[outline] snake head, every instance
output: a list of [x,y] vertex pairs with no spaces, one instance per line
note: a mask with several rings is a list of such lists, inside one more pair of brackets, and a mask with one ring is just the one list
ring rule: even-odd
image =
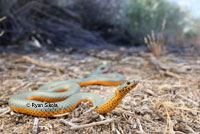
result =
[[118,88],[119,92],[122,92],[127,93],[131,90],[136,87],[139,82],[139,80],[133,79],[131,80],[129,80],[125,82]]
[[112,69],[111,66],[103,64],[102,64],[98,66],[97,69],[92,72],[89,76],[94,75],[105,74],[110,73]]
[[111,66],[102,64],[103,65],[99,65],[96,70],[98,72],[104,73],[102,74],[108,73],[112,70]]

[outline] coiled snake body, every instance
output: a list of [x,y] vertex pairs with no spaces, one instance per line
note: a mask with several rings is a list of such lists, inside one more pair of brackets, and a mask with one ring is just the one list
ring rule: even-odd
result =
[[[77,107],[82,101],[88,101],[98,108],[96,108],[97,113],[104,114],[108,113],[111,111],[118,105],[126,94],[138,84],[138,81],[132,80],[126,82],[122,84],[124,79],[122,75],[117,73],[110,73],[111,67],[107,65],[101,65],[86,78],[79,79],[69,80],[54,82],[46,84],[35,91],[27,92],[12,96],[9,100],[9,105],[12,110],[16,112],[42,117],[51,117],[55,115],[62,114],[70,111]],[[78,93],[81,86],[93,85],[95,84],[109,86],[121,85],[115,92],[113,96],[109,100],[105,101],[98,95],[91,93]]]

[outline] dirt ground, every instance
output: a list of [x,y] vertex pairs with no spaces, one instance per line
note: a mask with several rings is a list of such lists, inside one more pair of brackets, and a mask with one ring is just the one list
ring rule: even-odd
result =
[[[89,133],[96,134],[102,133],[103,134],[125,134],[142,133],[161,134],[165,133],[176,134],[200,133],[200,109],[199,105],[200,99],[200,59],[198,54],[193,54],[189,52],[182,52],[176,51],[169,53],[165,56],[158,58],[153,57],[151,53],[134,48],[122,48],[116,49],[101,49],[85,50],[69,48],[67,49],[56,49],[56,51],[41,50],[37,49],[27,53],[22,53],[26,51],[14,48],[8,48],[1,51],[0,56],[0,133],[29,134],[29,133],[50,134],[57,133],[76,134],[85,134]],[[84,103],[71,112],[59,117],[49,118],[39,118],[38,128],[33,125],[36,118],[32,116],[16,113],[8,109],[8,100],[13,95],[27,91],[36,90],[42,85],[48,82],[86,77],[90,72],[96,68],[99,64],[107,64],[112,66],[114,71],[122,73],[126,80],[133,78],[140,79],[139,85],[125,97],[119,106],[109,114],[105,115],[100,115],[95,112],[90,104]],[[98,94],[105,99],[111,96],[117,87],[110,87],[93,85],[81,88],[81,92],[90,92]],[[80,125],[93,123],[93,126],[83,128],[73,129],[73,125]],[[72,125],[63,123],[61,119],[73,123]],[[107,121],[107,123],[97,125],[102,121]]]

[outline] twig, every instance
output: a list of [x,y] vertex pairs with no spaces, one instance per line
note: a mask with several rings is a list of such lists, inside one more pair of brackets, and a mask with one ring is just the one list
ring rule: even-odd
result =
[[5,31],[1,31],[0,33],[0,37],[3,36],[4,32]]
[[145,90],[144,91],[144,92],[151,95],[155,97],[159,95],[157,95],[152,91],[153,90],[147,89]]
[[168,66],[159,60],[157,59],[152,55],[150,55],[150,60],[149,58],[150,63],[154,65],[156,69],[161,70],[165,70],[163,71],[170,70],[171,67]]
[[79,123],[82,121],[80,118],[72,118],[70,121],[70,122]]
[[0,22],[6,19],[8,17],[4,16],[0,18]]
[[91,108],[82,114],[83,115],[84,115],[94,110],[96,107],[91,107]]
[[36,118],[34,120],[33,128],[32,129],[34,134],[37,134],[38,132],[38,128],[39,124],[38,126],[39,122],[39,120],[40,119]]
[[34,64],[30,66],[26,71],[26,73],[30,73],[32,70],[33,68],[34,70],[35,66]]
[[144,133],[144,131],[141,124],[139,119],[137,117],[136,121],[138,125],[139,129],[141,133]]
[[192,134],[196,134],[198,133],[194,131],[190,126],[186,125],[187,130],[189,130]]
[[4,128],[4,121],[3,121],[0,127],[0,130],[3,130]]
[[168,70],[164,72],[165,75],[177,78],[178,79],[184,78],[183,77],[172,72]]
[[121,114],[123,113],[129,115],[135,115],[135,113],[130,111],[124,110],[121,108],[115,108],[113,111],[114,113]]
[[60,117],[65,116],[70,114],[71,113],[67,112],[63,114],[54,115],[53,117]]
[[10,107],[5,107],[7,108],[0,109],[0,116],[2,116],[11,111]]
[[116,131],[115,125],[113,121],[111,124],[111,131],[114,132]]
[[176,134],[186,134],[183,132],[179,131],[175,131]]
[[[118,128],[120,132],[120,134],[125,134],[121,127],[119,125]],[[117,129],[116,128],[116,130],[117,130]]]
[[155,66],[155,67],[158,71],[163,72],[164,70],[164,74],[168,76],[174,77],[178,79],[181,79],[183,77],[171,71],[174,70],[178,70],[174,68],[165,64],[159,60],[154,57],[155,56],[150,55],[150,59],[149,60],[151,64]]
[[81,125],[72,127],[70,129],[72,130],[85,128],[94,126],[99,125],[100,125],[112,122],[115,120],[113,119],[109,119],[107,120],[101,121],[88,124]]
[[60,73],[61,72],[59,71],[64,72],[64,68],[60,67],[57,67],[50,64],[46,62],[41,62],[27,56],[23,56],[22,58],[25,62],[29,62],[38,66],[47,68],[52,69]]
[[119,132],[120,131],[116,129],[116,133],[118,134],[122,134]]
[[169,114],[168,109],[167,107],[164,107],[166,111],[167,115],[167,131],[168,129],[170,134],[175,134],[173,127],[174,127],[174,124],[171,119]]
[[181,95],[177,95],[180,97],[192,103],[197,106],[199,106],[199,103],[196,102],[191,99],[185,97]]
[[[4,16],[0,18],[0,22],[6,19],[6,16]],[[1,31],[0,34],[0,38],[4,33],[4,31]]]
[[76,125],[71,122],[67,121],[63,119],[60,119],[60,121],[66,125],[68,125],[72,127],[77,127],[77,125]]
[[1,108],[0,110],[0,114],[5,112],[6,110],[7,112],[7,108]]
[[35,46],[39,48],[41,48],[42,45],[41,44],[35,37],[32,37],[33,42],[32,43],[33,46]]
[[80,123],[82,124],[86,124],[90,123],[95,120],[99,118],[99,115],[98,114],[93,116],[89,119],[85,120],[82,122]]
[[100,119],[103,120],[106,118],[102,115],[99,115]]

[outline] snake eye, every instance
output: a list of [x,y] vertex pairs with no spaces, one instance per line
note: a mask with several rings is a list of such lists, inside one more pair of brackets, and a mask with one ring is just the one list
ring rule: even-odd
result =
[[127,81],[126,84],[129,85],[130,85],[130,81]]
[[101,70],[104,70],[105,68],[106,67],[101,67]]

